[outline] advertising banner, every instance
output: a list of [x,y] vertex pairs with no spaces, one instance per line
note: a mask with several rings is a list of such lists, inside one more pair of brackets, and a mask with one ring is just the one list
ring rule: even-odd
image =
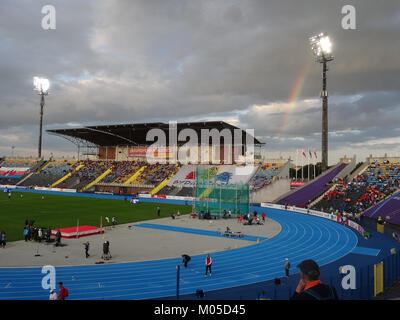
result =
[[[287,210],[293,211],[299,213],[312,215],[338,222],[338,223],[342,223],[347,226],[357,231],[361,234],[363,235],[364,234],[364,230],[360,225],[353,221],[348,219],[344,216],[342,221],[341,217],[340,217],[330,214],[318,211],[301,208],[297,208],[297,207],[292,206],[287,208]],[[263,202],[262,201],[261,206],[262,207],[285,210],[285,206],[284,205],[280,205]]]
[[158,159],[168,159],[173,157],[174,147],[132,147],[128,148],[128,156],[134,158],[144,158],[148,157]]
[[5,167],[0,167],[0,178],[11,178],[15,179],[20,178],[29,170],[29,168]]
[[290,188],[293,189],[298,188],[303,186],[307,183],[306,181],[302,182],[304,181],[291,181],[290,184]]

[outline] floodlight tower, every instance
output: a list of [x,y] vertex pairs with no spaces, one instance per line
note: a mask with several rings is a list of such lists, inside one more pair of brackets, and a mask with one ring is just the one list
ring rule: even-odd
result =
[[317,62],[322,63],[323,67],[322,80],[322,89],[321,93],[322,103],[322,151],[321,149],[322,157],[322,171],[326,170],[328,166],[328,103],[327,80],[327,76],[326,74],[328,70],[326,63],[333,60],[332,49],[332,45],[330,40],[326,33],[322,33],[318,35],[310,38],[310,42],[311,48],[313,52]]
[[41,158],[42,142],[42,130],[43,114],[43,110],[45,103],[44,95],[48,95],[48,90],[50,85],[48,79],[35,77],[33,79],[34,86],[34,90],[38,92],[38,93],[41,97],[40,106],[40,126],[39,135],[38,152],[38,156],[39,160]]

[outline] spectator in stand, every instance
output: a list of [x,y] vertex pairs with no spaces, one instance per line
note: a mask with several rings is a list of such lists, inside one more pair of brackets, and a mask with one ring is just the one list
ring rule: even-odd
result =
[[320,274],[320,270],[318,265],[315,261],[311,260],[304,260],[297,266],[300,270],[300,280],[296,289],[291,298],[291,300],[338,300],[337,292],[334,288],[324,284],[319,280]]
[[380,201],[384,199],[395,191],[395,186],[399,184],[400,176],[400,165],[396,164],[389,164],[385,162],[381,163],[375,163],[371,164],[364,172],[356,176],[351,182],[343,179],[339,179],[334,189],[329,191],[323,195],[323,199],[318,204],[322,211],[327,211],[330,205],[338,210],[359,213],[375,205]]

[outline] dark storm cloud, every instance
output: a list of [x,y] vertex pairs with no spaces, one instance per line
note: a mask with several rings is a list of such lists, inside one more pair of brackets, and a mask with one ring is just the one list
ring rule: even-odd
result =
[[[19,129],[36,144],[34,127],[38,121],[38,98],[32,90],[32,76],[41,75],[51,78],[51,95],[47,97],[45,120],[46,128],[57,126],[62,127],[68,122],[87,123],[104,123],[158,121],[181,119],[207,119],[215,114],[239,119],[238,125],[256,129],[256,135],[276,142],[275,147],[281,149],[294,147],[293,138],[303,137],[307,143],[319,145],[320,119],[320,103],[319,99],[321,66],[312,60],[307,37],[326,30],[333,39],[335,60],[331,62],[328,77],[330,100],[329,110],[330,146],[337,148],[371,139],[395,137],[400,133],[394,130],[399,119],[399,99],[398,84],[400,65],[398,34],[400,9],[397,0],[379,2],[370,0],[336,1],[248,0],[200,1],[164,0],[104,1],[55,0],[51,3],[56,7],[57,30],[41,30],[41,7],[49,3],[42,1],[22,1],[1,0],[0,5],[2,16],[0,23],[0,83],[0,133]],[[297,100],[301,107],[291,112],[284,130],[285,112],[273,109],[271,105],[288,103],[295,84],[303,76],[304,82]],[[355,5],[357,16],[357,30],[342,30],[341,25],[341,7],[348,4]],[[252,105],[264,105],[269,112],[254,112]],[[56,138],[47,137],[47,146],[57,149]],[[0,144],[7,147],[10,142],[5,138]]]

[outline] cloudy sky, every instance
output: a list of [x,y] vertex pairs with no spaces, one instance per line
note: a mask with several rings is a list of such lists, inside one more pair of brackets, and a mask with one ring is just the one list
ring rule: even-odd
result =
[[[320,149],[321,142],[321,66],[314,61],[308,42],[309,37],[325,30],[332,38],[335,60],[329,63],[328,81],[329,101],[329,164],[333,164],[342,156],[356,154],[360,161],[370,154],[400,156],[400,40],[400,4],[398,0],[352,0],[348,1],[288,0],[85,0],[0,0],[0,155],[10,155],[12,145],[17,155],[36,155],[39,126],[39,97],[32,89],[33,76],[44,76],[51,80],[50,94],[46,99],[44,130],[94,124],[109,124],[175,120],[180,121],[223,120],[243,128],[255,129],[255,135],[264,142],[267,156],[295,156],[296,149]],[[43,143],[44,155],[76,155],[75,146],[64,139],[44,133]],[[342,29],[342,6],[351,4],[356,10],[356,30]],[[44,5],[53,5],[56,11],[56,30],[42,29]]]

